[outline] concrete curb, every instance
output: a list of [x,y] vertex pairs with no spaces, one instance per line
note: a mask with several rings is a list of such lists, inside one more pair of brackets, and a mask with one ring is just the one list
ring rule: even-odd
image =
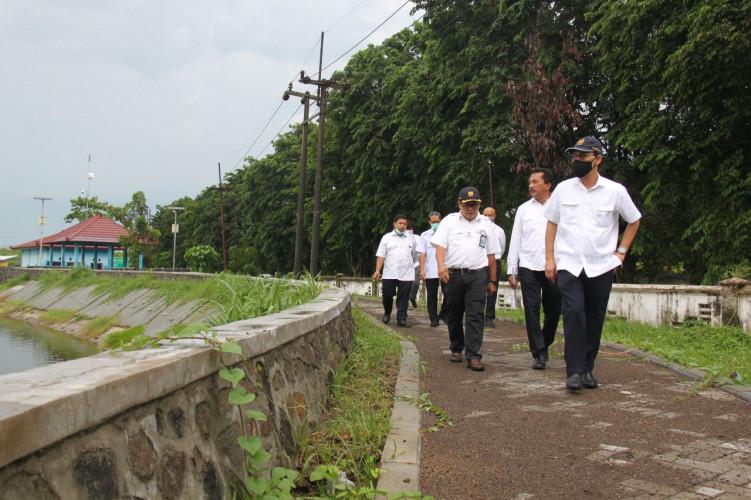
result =
[[[628,352],[653,364],[670,370],[692,380],[702,381],[709,375],[706,371],[696,368],[687,368],[664,360],[658,356],[640,350],[635,348],[611,342],[602,341],[602,345],[620,352]],[[751,387],[731,385],[732,384],[718,384],[714,386],[751,404]]]
[[[389,498],[399,492],[419,491],[420,457],[421,436],[420,432],[421,418],[421,411],[415,403],[420,394],[419,381],[420,377],[419,370],[420,359],[416,346],[411,341],[401,340],[401,357],[400,368],[395,387],[395,394],[391,420],[391,429],[385,443],[381,458],[381,472],[376,489],[386,492]],[[378,498],[387,498],[380,495]]]

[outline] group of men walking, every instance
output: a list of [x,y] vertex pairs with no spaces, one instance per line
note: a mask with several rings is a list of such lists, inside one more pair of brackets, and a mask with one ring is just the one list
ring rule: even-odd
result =
[[[513,288],[520,287],[533,369],[545,369],[561,314],[565,339],[566,389],[596,388],[598,383],[593,373],[615,269],[621,265],[637,233],[641,216],[624,186],[600,175],[599,170],[604,158],[604,150],[598,138],[587,136],[568,149],[574,177],[563,181],[553,190],[553,173],[547,168],[534,168],[529,175],[529,200],[517,208],[507,258],[508,283]],[[407,319],[409,296],[421,279],[425,284],[430,325],[436,327],[441,319],[448,325],[451,362],[464,363],[475,372],[484,370],[481,351],[485,327],[493,327],[502,256],[506,245],[505,233],[495,222],[495,209],[487,206],[480,215],[481,197],[476,187],[465,187],[458,192],[457,210],[442,219],[439,212],[431,212],[427,218],[432,227],[419,236],[408,231],[409,219],[401,214],[393,218],[393,230],[382,237],[378,248],[374,280],[381,280],[385,323],[390,321],[395,296],[398,327],[410,327]],[[627,223],[619,244],[619,217]],[[439,285],[443,293],[443,301],[439,312],[437,296]],[[545,320],[540,324],[541,309]]]

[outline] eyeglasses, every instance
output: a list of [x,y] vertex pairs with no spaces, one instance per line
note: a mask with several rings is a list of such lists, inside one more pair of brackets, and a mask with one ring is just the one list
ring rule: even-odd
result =
[[468,202],[463,202],[462,205],[466,207],[470,207],[475,208],[479,207],[481,203],[480,201],[470,201]]

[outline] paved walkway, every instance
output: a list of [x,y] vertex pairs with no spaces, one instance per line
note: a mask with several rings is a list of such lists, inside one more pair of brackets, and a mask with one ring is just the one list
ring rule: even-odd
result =
[[[421,384],[435,405],[447,411],[455,426],[435,432],[423,431],[420,478],[420,491],[444,499],[663,498],[751,498],[751,405],[720,390],[705,387],[627,353],[602,349],[595,372],[601,388],[570,394],[564,388],[564,362],[555,355],[544,372],[531,369],[524,328],[512,322],[498,321],[496,328],[486,331],[483,349],[485,372],[472,372],[463,364],[448,363],[448,336],[446,327],[430,328],[423,308],[409,312],[413,328],[398,330],[413,338],[426,369]],[[379,320],[382,314],[379,302],[360,299],[359,305]],[[433,424],[432,417],[423,420],[425,430]]]

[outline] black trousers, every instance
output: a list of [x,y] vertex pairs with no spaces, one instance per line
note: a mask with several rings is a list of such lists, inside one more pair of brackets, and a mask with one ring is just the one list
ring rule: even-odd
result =
[[382,289],[384,313],[390,315],[393,307],[393,299],[396,294],[397,316],[397,323],[405,323],[407,319],[407,312],[409,295],[412,284],[412,281],[404,281],[393,279],[382,279]]
[[419,267],[415,268],[415,279],[412,284],[409,297],[410,300],[416,300],[419,289],[420,278]]
[[501,260],[496,258],[496,279],[494,282],[496,286],[496,291],[492,294],[488,292],[486,298],[485,319],[495,319],[496,315],[496,308],[498,288],[499,281],[500,277],[501,265]]
[[465,273],[457,272],[450,272],[449,280],[445,287],[444,303],[448,302],[448,308],[446,312],[451,352],[460,352],[464,351],[466,360],[481,357],[480,353],[483,337],[484,316],[488,275],[488,269],[485,267],[473,272]]
[[[445,296],[445,285],[441,282],[439,278],[433,278],[427,279],[424,280],[424,285],[426,290],[428,315],[431,321],[432,322],[436,322],[440,319],[444,319],[444,323],[446,318],[445,313],[447,302]],[[439,314],[437,305],[438,301],[438,290],[439,286],[444,294],[444,298],[442,304],[440,313]]]
[[[530,351],[534,356],[546,353],[549,346],[553,343],[558,323],[561,313],[561,298],[557,285],[546,278],[544,271],[534,271],[520,266],[518,273],[522,294],[525,316],[525,321]],[[543,328],[540,327],[540,315],[541,303],[544,314]]]
[[561,296],[561,301],[564,324],[565,342],[565,355],[567,376],[577,373],[585,373],[593,371],[600,345],[602,328],[607,311],[607,305],[613,282],[614,273],[610,271],[596,277],[590,278],[583,272],[577,277],[567,271],[560,271],[557,278],[558,286]]

